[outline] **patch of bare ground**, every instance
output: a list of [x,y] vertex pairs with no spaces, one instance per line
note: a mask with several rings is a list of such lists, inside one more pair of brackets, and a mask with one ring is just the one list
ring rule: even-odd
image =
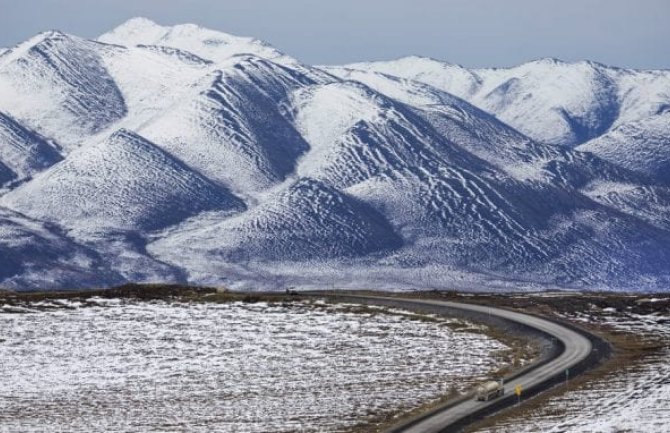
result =
[[36,302],[63,299],[81,301],[84,305],[93,298],[113,299],[114,298],[144,300],[161,300],[168,301],[172,300],[202,302],[243,302],[247,303],[266,302],[270,303],[285,302],[292,302],[305,299],[296,292],[273,292],[269,293],[243,292],[235,292],[220,288],[204,287],[170,284],[127,284],[121,286],[103,289],[63,291],[31,292],[12,292],[0,290],[0,302],[9,305],[17,305],[32,304]]

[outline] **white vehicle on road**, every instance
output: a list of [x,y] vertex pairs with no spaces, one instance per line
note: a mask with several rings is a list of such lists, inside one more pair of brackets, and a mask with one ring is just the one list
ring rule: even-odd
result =
[[488,401],[503,395],[504,393],[504,387],[502,381],[488,381],[478,386],[476,390],[476,399],[479,401]]

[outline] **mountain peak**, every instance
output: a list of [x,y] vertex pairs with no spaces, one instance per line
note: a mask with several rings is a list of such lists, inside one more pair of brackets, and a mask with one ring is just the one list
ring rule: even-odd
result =
[[405,56],[398,59],[398,61],[405,62],[418,62],[422,63],[440,65],[444,67],[453,67],[462,68],[462,66],[458,64],[444,60],[428,56],[414,55],[408,55],[410,56]]
[[145,17],[134,17],[129,19],[116,28],[133,28],[137,29],[141,28],[145,28],[162,27],[154,21]]
[[15,59],[20,57],[35,47],[39,46],[47,42],[60,42],[66,40],[70,40],[75,37],[64,33],[58,30],[52,30],[48,31],[42,32],[11,48],[7,49],[0,49],[0,55],[6,56],[5,62],[7,63]]
[[111,31],[100,36],[97,40],[104,43],[129,46],[146,45],[155,45],[171,47],[190,52],[210,61],[223,61],[235,55],[247,53],[275,61],[282,60],[286,63],[294,64],[295,61],[265,42],[249,37],[241,37],[210,29],[194,24],[182,24],[171,26],[162,26],[146,18],[132,18]]
[[407,55],[409,56],[404,56],[399,58],[398,60],[403,61],[420,61],[425,62],[436,63],[449,64],[449,62],[447,62],[433,58],[433,57],[417,55]]
[[545,58],[541,58],[533,60],[527,63],[543,64],[550,65],[563,65],[568,63],[560,59],[552,57],[543,57]]
[[480,85],[480,79],[476,73],[462,66],[428,57],[416,56],[407,56],[395,60],[357,63],[344,65],[345,68],[379,73],[422,82],[429,85],[460,97],[466,97],[476,92]]
[[37,34],[33,37],[20,44],[21,45],[27,44],[34,45],[38,44],[43,41],[48,40],[56,40],[74,37],[59,30],[54,29],[42,32]]
[[144,43],[148,40],[155,40],[161,37],[168,29],[147,18],[141,17],[135,17],[126,21],[109,32],[102,35],[98,38],[99,41],[107,43],[118,43],[130,45],[135,45]]
[[236,36],[223,32],[217,30],[209,29],[193,23],[184,23],[171,26],[163,26],[150,19],[143,17],[135,17],[128,20],[111,30],[111,31],[100,36],[98,40],[105,42],[110,39],[142,39],[143,41],[138,43],[146,44],[148,40],[156,41],[159,39],[164,39],[170,36],[208,38],[217,37],[225,39],[234,38],[253,40],[253,38],[245,38]]
[[[557,58],[549,57],[544,58],[536,59],[524,64],[537,64],[545,65],[568,66],[577,66],[588,67],[598,69],[611,69],[613,70],[622,68],[607,65],[603,63],[591,60],[587,60],[567,61]],[[524,66],[522,65],[515,66],[517,67]]]
[[482,70],[511,70],[526,69],[529,67],[554,67],[574,69],[581,69],[585,70],[592,69],[598,69],[617,70],[622,68],[620,68],[609,66],[605,64],[590,60],[566,61],[561,59],[550,57],[546,57],[533,60],[514,66],[502,68],[482,68]]
[[453,68],[458,68],[463,69],[463,67],[457,64],[427,56],[413,55],[408,55],[396,59],[354,63],[343,66],[355,69],[373,69],[377,66],[386,66],[393,65],[400,68],[405,68],[428,67],[436,69]]

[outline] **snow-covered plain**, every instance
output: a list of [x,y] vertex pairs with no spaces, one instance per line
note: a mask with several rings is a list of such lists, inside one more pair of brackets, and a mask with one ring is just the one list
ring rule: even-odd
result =
[[121,432],[143,431],[242,432],[343,431],[386,414],[422,405],[453,390],[463,390],[504,364],[499,358],[508,347],[477,332],[474,324],[455,331],[447,325],[456,320],[434,316],[432,320],[420,320],[412,313],[376,308],[362,314],[334,305],[279,304],[148,302],[92,298],[90,302],[45,301],[20,307],[0,305],[0,432],[87,432],[94,431]]
[[670,316],[658,314],[643,315],[612,311],[601,317],[583,313],[568,316],[572,319],[592,324],[596,322],[616,330],[633,333],[643,339],[652,338],[666,342],[666,349],[652,356],[648,356],[631,366],[624,366],[615,372],[588,383],[584,387],[570,391],[563,395],[551,398],[542,408],[532,411],[521,419],[516,418],[497,425],[495,428],[478,430],[477,433],[618,433],[622,432],[663,433],[670,430],[670,361]]

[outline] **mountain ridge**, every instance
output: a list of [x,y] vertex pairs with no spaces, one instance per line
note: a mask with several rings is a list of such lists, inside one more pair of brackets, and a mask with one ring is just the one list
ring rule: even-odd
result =
[[[475,68],[471,69],[429,58],[411,56],[389,61],[353,63],[342,68],[373,72],[379,72],[427,83],[437,88],[456,95],[493,114],[536,140],[575,147],[599,136],[616,126],[656,113],[667,102],[667,90],[670,79],[670,70],[642,70],[614,67],[591,61],[566,62],[555,59],[540,59],[512,67],[502,68]],[[538,109],[545,121],[528,122],[527,117],[537,117]],[[611,117],[603,116],[593,111],[603,107]],[[586,101],[582,95],[588,95],[593,100],[587,105],[579,106]],[[505,100],[511,92],[519,95],[515,99]],[[599,92],[612,92],[609,96],[599,96]],[[612,110],[602,103],[615,105]],[[604,124],[588,125],[605,120]],[[588,116],[594,116],[592,120],[588,121]],[[641,96],[639,92],[649,92]]]
[[[7,272],[0,272],[0,284],[13,288],[105,286],[125,281],[212,284],[251,289],[322,284],[379,288],[543,289],[666,290],[670,279],[670,179],[667,175],[670,92],[670,72],[616,69],[594,62],[567,63],[551,58],[503,69],[474,69],[414,56],[393,61],[317,67],[304,64],[263,42],[189,25],[161,26],[147,19],[132,19],[94,41],[48,31],[0,54],[0,186],[0,231],[5,235],[0,250]],[[40,262],[54,277],[40,273]]]

